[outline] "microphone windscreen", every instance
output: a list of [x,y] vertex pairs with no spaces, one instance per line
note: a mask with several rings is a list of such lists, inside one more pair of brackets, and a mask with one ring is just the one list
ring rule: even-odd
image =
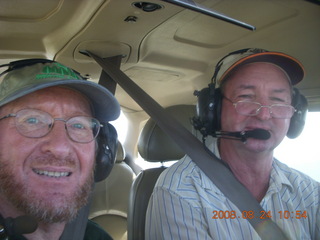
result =
[[266,140],[270,138],[271,137],[271,133],[270,135],[269,131],[262,129],[253,129],[255,130],[246,131],[245,137],[246,136],[248,138],[253,138],[262,140]]
[[31,233],[35,231],[37,229],[38,225],[37,221],[34,217],[28,216],[24,215],[26,216],[20,216],[14,219],[13,224],[13,232],[15,236],[19,235]]

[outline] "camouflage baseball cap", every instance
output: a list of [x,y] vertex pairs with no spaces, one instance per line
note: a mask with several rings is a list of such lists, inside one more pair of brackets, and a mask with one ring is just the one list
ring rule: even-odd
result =
[[[117,119],[120,113],[120,105],[112,93],[105,88],[96,83],[85,80],[75,71],[57,62],[51,61],[44,59],[39,59],[34,63],[25,65],[21,67],[10,69],[4,72],[8,72],[0,84],[0,107],[21,97],[44,88],[56,86],[64,86],[79,91],[87,97],[93,106],[94,113],[94,117],[103,122],[110,121]],[[26,62],[29,60],[21,60]]]

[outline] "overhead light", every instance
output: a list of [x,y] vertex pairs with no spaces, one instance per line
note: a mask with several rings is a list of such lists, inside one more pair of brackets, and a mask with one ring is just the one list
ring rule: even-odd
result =
[[152,12],[157,10],[162,9],[162,6],[158,4],[147,2],[134,2],[133,5],[134,6],[146,12]]

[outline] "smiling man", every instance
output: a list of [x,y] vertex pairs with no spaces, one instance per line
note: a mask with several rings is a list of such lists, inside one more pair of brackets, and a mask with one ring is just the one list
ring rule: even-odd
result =
[[[31,64],[27,61],[18,63],[5,77],[0,86],[0,211],[2,222],[6,219],[27,215],[36,219],[39,227],[32,233],[21,236],[13,236],[13,239],[59,239],[63,232],[67,223],[76,218],[80,209],[86,205],[94,183],[98,135],[106,123],[117,118],[120,111],[119,104],[110,92],[97,84],[84,80],[74,71],[58,63],[39,59],[40,62]],[[86,234],[84,239],[111,239],[108,234],[92,222],[88,221]]]

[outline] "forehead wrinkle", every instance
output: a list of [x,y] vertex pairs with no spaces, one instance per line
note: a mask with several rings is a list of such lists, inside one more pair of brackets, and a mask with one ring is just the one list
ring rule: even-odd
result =
[[231,71],[231,72],[226,75],[224,79],[223,79],[218,80],[222,82],[220,82],[220,87],[223,91],[225,88],[226,83],[230,81],[230,79],[231,79],[240,72],[242,71],[251,65],[260,64],[267,64],[273,66],[279,70],[283,73],[286,79],[289,84],[289,85],[292,89],[292,84],[289,76],[285,70],[279,66],[273,63],[267,62],[255,62],[251,63],[247,63],[238,67],[237,67]]
[[[67,109],[71,110],[70,106],[73,106],[72,115],[77,115],[94,116],[92,108],[91,103],[87,97],[80,92],[71,88],[66,87],[62,86],[53,86],[55,87],[44,88],[21,97],[13,101],[8,103],[0,108],[0,113],[6,114],[28,108],[41,110],[47,112],[51,114],[51,110],[57,109],[57,104],[63,108],[60,109]],[[66,111],[61,118],[70,118],[71,116],[67,115],[72,112]],[[73,104],[78,104],[78,102],[80,107],[77,107]],[[41,97],[41,101],[36,100]],[[78,98],[78,101],[73,99]],[[56,97],[60,95],[62,97]]]

